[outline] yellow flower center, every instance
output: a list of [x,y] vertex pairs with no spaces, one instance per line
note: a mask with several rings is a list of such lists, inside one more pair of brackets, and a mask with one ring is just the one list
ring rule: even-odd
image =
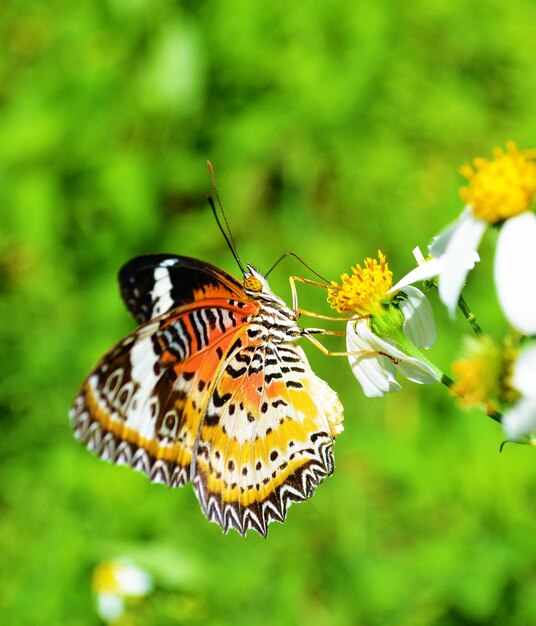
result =
[[118,563],[111,561],[100,564],[94,571],[92,579],[92,588],[97,593],[110,593],[121,594],[121,588],[117,576]]
[[490,160],[481,157],[473,159],[473,165],[466,165],[460,168],[460,173],[469,181],[468,185],[460,189],[460,194],[465,203],[471,206],[475,216],[492,224],[500,222],[530,209],[536,190],[536,150],[519,151],[515,142],[507,142],[506,151],[497,148],[494,152],[494,158]]
[[499,343],[489,336],[481,336],[477,338],[468,338],[465,347],[466,356],[462,359],[453,362],[452,369],[458,381],[450,388],[460,399],[460,404],[464,407],[485,406],[488,412],[497,410],[505,403],[510,403],[518,399],[519,395],[512,387],[510,382],[512,366],[515,352],[509,344],[508,340]]
[[332,286],[328,291],[328,301],[331,307],[335,309],[340,313],[377,314],[381,309],[380,305],[392,285],[392,272],[389,270],[385,255],[378,249],[379,261],[369,258],[365,259],[363,268],[359,265],[353,266],[351,277],[346,273],[341,275],[341,285],[333,281]]

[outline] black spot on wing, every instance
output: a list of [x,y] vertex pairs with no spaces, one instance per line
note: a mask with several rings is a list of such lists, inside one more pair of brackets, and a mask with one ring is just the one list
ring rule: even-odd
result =
[[[212,330],[216,327],[217,321],[216,313],[215,313],[213,309],[205,309],[205,317],[209,326],[210,330]],[[218,310],[220,309],[215,309]]]
[[302,383],[297,381],[287,380],[285,383],[287,388],[295,388],[299,389],[303,388],[303,384]]
[[212,403],[216,408],[220,408],[224,406],[231,399],[232,395],[231,393],[226,393],[222,395],[219,394],[217,389],[214,390],[212,397]]
[[[278,371],[274,371],[267,374],[266,373],[265,379],[266,383],[269,383],[273,380],[278,380],[283,378],[283,376],[282,372]],[[289,386],[288,384],[287,382],[287,386]]]
[[220,415],[216,413],[213,413],[207,412],[206,417],[205,415],[204,421],[207,426],[215,426],[219,423],[220,419]]
[[226,368],[226,373],[228,373],[231,377],[236,378],[238,378],[244,375],[248,370],[249,369],[245,366],[241,368],[236,369],[234,368],[232,363],[230,363]]

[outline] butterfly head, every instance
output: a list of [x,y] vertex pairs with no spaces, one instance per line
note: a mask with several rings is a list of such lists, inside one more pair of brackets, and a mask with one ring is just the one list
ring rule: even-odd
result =
[[258,301],[263,309],[270,307],[272,312],[277,311],[282,312],[284,319],[292,315],[286,307],[285,302],[271,291],[267,280],[263,274],[247,263],[244,273],[243,287],[246,294],[252,299]]
[[251,265],[247,264],[247,270],[244,274],[243,287],[247,294],[253,297],[255,297],[263,293],[270,292],[269,286],[267,281],[263,275]]

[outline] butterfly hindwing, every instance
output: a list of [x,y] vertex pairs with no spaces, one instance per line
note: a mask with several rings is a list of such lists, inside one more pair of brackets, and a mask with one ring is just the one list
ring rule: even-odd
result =
[[290,503],[309,498],[321,482],[333,472],[333,439],[342,429],[342,407],[335,392],[313,373],[302,349],[292,344],[283,346],[267,345],[254,346],[245,344],[237,347],[229,357],[214,384],[213,394],[200,433],[201,449],[197,459],[194,487],[205,514],[227,531],[231,527],[244,534],[251,528],[266,536],[268,524],[273,520],[284,521]]
[[137,257],[124,265],[119,272],[119,281],[121,293],[126,306],[138,323],[144,323],[173,309],[210,297],[233,298],[239,300],[243,297],[243,289],[239,282],[228,273],[208,263],[184,256],[157,254]]

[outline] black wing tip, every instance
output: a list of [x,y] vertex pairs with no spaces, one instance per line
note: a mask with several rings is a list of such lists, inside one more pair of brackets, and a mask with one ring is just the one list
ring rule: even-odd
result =
[[118,273],[119,279],[127,279],[129,273],[147,269],[153,269],[159,266],[166,261],[172,261],[179,262],[192,260],[187,257],[180,256],[172,254],[160,253],[156,254],[149,254],[136,256],[123,263]]

